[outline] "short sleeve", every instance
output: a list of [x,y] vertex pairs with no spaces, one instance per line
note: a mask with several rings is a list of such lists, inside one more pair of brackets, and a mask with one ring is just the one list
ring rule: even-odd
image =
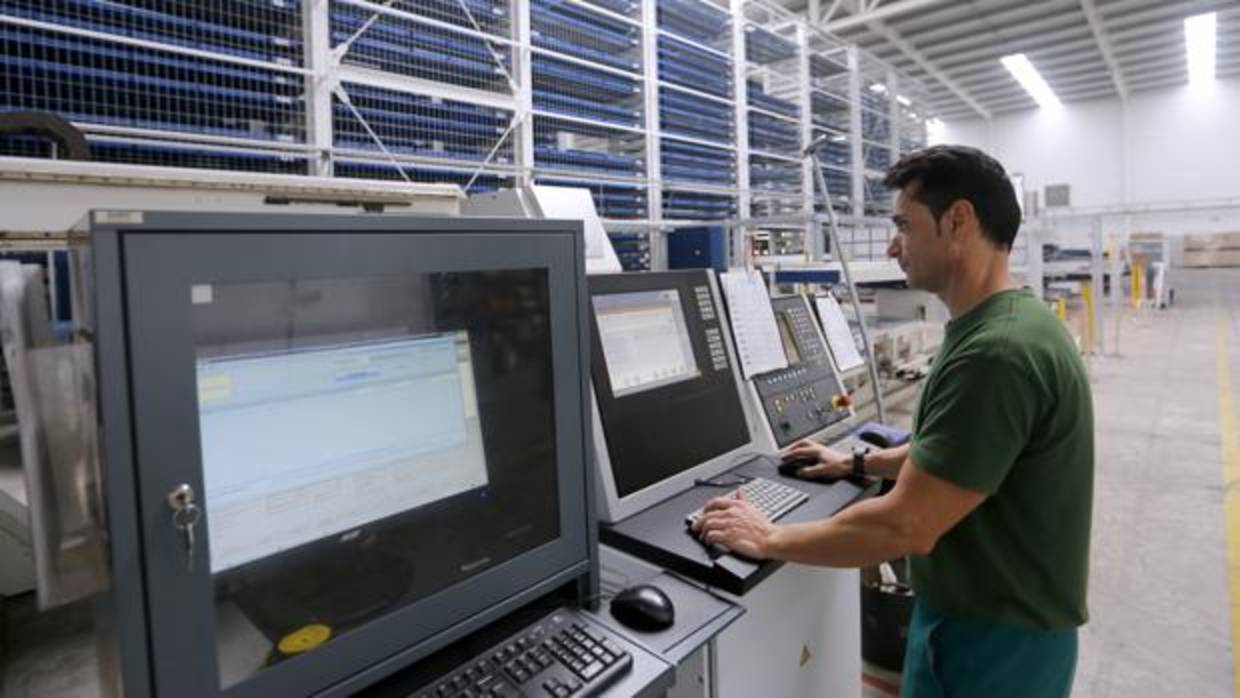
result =
[[989,494],[997,492],[1018,456],[1030,439],[1037,414],[1038,397],[1030,376],[1007,357],[982,353],[971,353],[954,358],[940,370],[934,385],[922,398],[921,415],[911,446],[910,457],[915,465],[930,474],[964,488]]

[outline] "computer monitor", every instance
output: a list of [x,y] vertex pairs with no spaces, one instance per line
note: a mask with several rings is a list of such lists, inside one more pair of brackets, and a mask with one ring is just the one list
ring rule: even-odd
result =
[[100,376],[117,605],[140,609],[141,619],[122,618],[125,653],[146,653],[156,694],[221,693],[240,695],[307,695],[365,685],[556,589],[588,590],[596,566],[589,458],[587,301],[579,222],[387,217],[146,213],[103,217],[93,228]]
[[755,426],[742,401],[740,376],[714,273],[708,269],[632,274],[596,275],[589,278],[592,339],[591,372],[596,408],[594,431],[601,519],[614,523],[690,487],[695,479],[713,476],[736,465],[755,452]]

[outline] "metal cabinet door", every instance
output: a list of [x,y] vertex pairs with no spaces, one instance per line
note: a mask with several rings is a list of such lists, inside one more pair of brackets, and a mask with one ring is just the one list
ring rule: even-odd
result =
[[[199,319],[207,306],[248,319],[254,327],[330,296],[334,287],[342,299],[332,307],[337,317],[351,307],[365,323],[377,299],[418,295],[357,290],[385,278],[427,286],[422,275],[468,263],[484,269],[533,268],[543,259],[530,243],[513,236],[479,252],[447,235],[405,246],[378,242],[361,233],[345,235],[261,235],[241,259],[225,234],[145,234],[128,236],[121,242],[130,376],[130,402],[153,685],[156,696],[289,696],[313,693],[405,648],[414,629],[409,617],[367,616],[366,636],[342,641],[313,619],[283,637],[264,628],[250,611],[240,612],[244,599],[259,583],[254,576],[231,581],[209,549],[212,516],[221,521],[219,502],[208,497],[212,467],[204,471],[205,414],[201,406],[220,386],[203,377]],[[299,548],[273,548],[249,558],[276,575],[310,568],[302,551],[314,541]],[[344,569],[338,564],[322,569],[339,576],[339,586],[400,584],[391,580],[398,573],[383,564],[367,570]],[[190,548],[176,508],[190,503],[198,509]],[[415,612],[417,624],[435,630],[446,609]],[[283,284],[284,306],[246,289]],[[249,530],[256,537],[282,521],[267,510]],[[309,583],[325,584],[308,573],[280,578],[294,586],[309,576]],[[331,288],[307,290],[292,280],[315,280]],[[304,434],[331,428],[331,424],[306,423]],[[261,590],[277,606],[280,587]],[[577,548],[585,546],[575,533],[570,542]],[[296,654],[304,648],[314,648],[313,656]],[[272,658],[273,647],[286,654]],[[556,264],[571,264],[567,255]]]

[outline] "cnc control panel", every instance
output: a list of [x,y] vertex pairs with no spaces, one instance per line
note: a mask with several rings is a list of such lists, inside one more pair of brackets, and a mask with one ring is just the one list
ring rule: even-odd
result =
[[850,401],[835,372],[826,346],[807,301],[802,295],[772,299],[772,305],[789,367],[755,376],[753,380],[766,418],[778,446],[783,447],[799,439],[804,438],[850,416]]

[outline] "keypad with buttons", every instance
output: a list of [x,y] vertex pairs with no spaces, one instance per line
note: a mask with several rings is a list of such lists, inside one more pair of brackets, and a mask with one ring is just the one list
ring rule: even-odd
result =
[[629,671],[633,660],[631,654],[603,631],[567,611],[554,613],[488,651],[483,657],[457,669],[447,677],[428,685],[409,698],[580,698],[595,695],[618,677]]

